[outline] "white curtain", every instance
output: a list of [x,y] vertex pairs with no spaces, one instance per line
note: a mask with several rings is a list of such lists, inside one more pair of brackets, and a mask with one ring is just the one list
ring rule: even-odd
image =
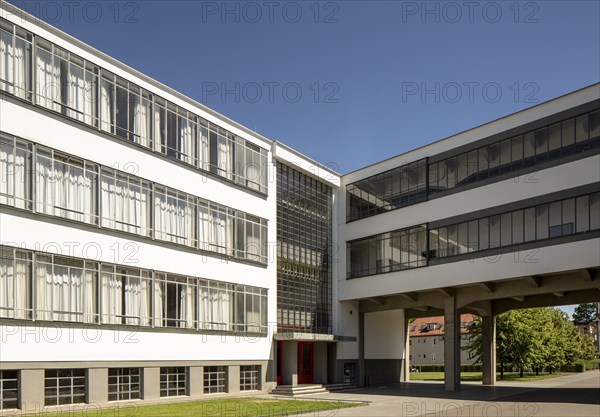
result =
[[103,172],[101,176],[101,197],[102,216],[101,223],[102,227],[115,228],[114,220],[116,216],[115,211],[115,180],[113,176],[106,172]]
[[260,327],[260,296],[256,295],[246,294],[246,317],[245,317],[248,330],[258,331]]
[[15,41],[15,54],[14,67],[14,81],[15,89],[14,94],[21,98],[27,98],[28,84],[27,71],[29,67],[29,53],[30,45],[24,40],[16,36]]
[[37,178],[36,183],[36,199],[37,211],[49,214],[54,214],[54,188],[55,178],[54,178],[52,162],[48,157],[38,154],[36,158],[36,174]]
[[260,234],[260,225],[250,222],[246,222],[246,249],[248,258],[255,260],[260,260],[261,245]]
[[147,235],[149,226],[148,223],[148,216],[150,200],[149,191],[141,186],[130,184],[128,201],[123,202],[128,206],[129,215],[128,222],[133,226],[130,226],[129,231],[143,235]]
[[199,298],[200,305],[199,306],[199,315],[198,319],[200,323],[200,327],[203,329],[212,329],[211,321],[211,300],[209,290],[207,287],[202,287],[198,290],[200,291]]
[[82,301],[83,321],[86,323],[92,323],[96,322],[95,290],[94,280],[95,272],[91,270],[85,269],[83,273],[82,291],[83,291],[82,297]]
[[101,288],[102,310],[102,316],[103,314],[102,322],[109,324],[121,324],[122,320],[121,317],[123,313],[122,306],[123,281],[121,276],[111,273],[102,273]]
[[156,282],[154,292],[154,306],[153,310],[154,324],[155,327],[163,327],[163,296],[164,292],[162,286],[164,285],[160,282]]
[[149,147],[150,123],[151,112],[150,105],[147,99],[142,97],[134,103],[134,132],[138,137],[139,143],[145,147]]
[[[70,318],[71,301],[75,302],[73,311],[77,311],[77,295],[71,296],[71,280],[69,276],[69,268],[62,266],[54,266],[39,262],[36,267],[38,284],[37,291],[38,296],[37,301],[38,319],[45,320],[51,320],[68,321]],[[77,280],[75,279],[75,285],[77,285]]]
[[198,208],[199,224],[199,234],[198,239],[200,243],[200,249],[210,250],[211,237],[211,230],[209,210],[208,205],[200,204]]
[[107,132],[112,132],[113,120],[113,115],[114,93],[113,84],[106,80],[102,79],[100,83],[101,84],[100,93],[100,125],[101,129]]
[[4,256],[0,258],[0,317],[23,319],[28,318],[30,287],[28,284],[28,275],[27,262],[19,259],[8,258]]
[[155,204],[156,211],[155,213],[156,231],[158,235],[162,235],[162,240],[165,240],[188,245],[193,245],[192,239],[194,226],[193,211],[191,204],[184,200],[172,196],[156,193]]
[[190,164],[194,164],[193,146],[194,134],[193,123],[185,117],[181,116],[179,118],[180,142],[180,150],[181,154],[180,159]]
[[[245,170],[246,175],[246,179],[249,180],[248,186],[253,189],[258,190],[260,189],[261,177],[260,154],[254,152],[250,150],[247,150]],[[266,167],[262,167],[262,169],[266,169]]]
[[150,297],[151,295],[150,290],[151,282],[143,278],[140,285],[140,306],[139,310],[140,320],[140,325],[146,326],[150,325]]
[[126,324],[133,324],[137,325],[139,324],[141,288],[141,283],[139,278],[128,277],[125,286],[125,314],[127,317]]
[[230,179],[234,178],[233,177],[233,153],[231,148],[232,142],[228,140],[226,136],[218,135],[218,144],[217,148],[218,158],[218,162],[220,170],[219,174]]
[[216,288],[211,288],[210,291],[209,301],[210,305],[210,320],[213,324],[214,328],[218,330],[230,330],[233,318],[231,314],[232,301],[229,293],[226,289]]
[[158,105],[155,105],[154,110],[154,127],[153,131],[154,135],[154,151],[161,153],[162,151],[162,135],[163,133],[161,129],[161,117],[164,113]]
[[26,165],[25,151],[16,149],[13,143],[8,143],[4,141],[0,141],[0,203],[14,206],[20,208],[27,208],[26,177],[27,168]]
[[180,308],[179,313],[180,327],[193,328],[195,327],[194,323],[195,309],[196,304],[195,289],[192,285],[188,284],[186,285],[179,286],[180,292]]
[[212,250],[221,253],[226,253],[227,247],[227,232],[226,228],[227,220],[227,214],[224,212],[216,210],[211,210],[211,216],[210,221],[212,225],[212,234],[211,238]]
[[36,50],[36,84],[37,104],[56,111],[54,101],[57,96],[57,94],[60,83],[58,72],[54,70],[52,54],[45,50],[38,47]]
[[200,127],[199,134],[199,148],[198,153],[199,163],[199,167],[204,170],[209,170],[210,158],[209,150],[209,146],[208,129],[205,127]]
[[0,29],[0,79],[6,82],[0,82],[0,90],[6,91],[12,94],[13,90],[11,85],[13,82],[13,67],[14,63],[13,54],[13,35]]
[[36,299],[37,317],[38,320],[52,320],[51,304],[52,300],[52,269],[51,265],[41,262],[37,262],[35,266],[36,279],[37,283],[37,295]]
[[91,119],[89,116],[90,112],[88,108],[89,104],[86,95],[86,89],[85,74],[83,68],[73,64],[69,64],[68,100],[67,105],[77,111],[75,112],[70,112],[74,118],[89,124],[91,123]]

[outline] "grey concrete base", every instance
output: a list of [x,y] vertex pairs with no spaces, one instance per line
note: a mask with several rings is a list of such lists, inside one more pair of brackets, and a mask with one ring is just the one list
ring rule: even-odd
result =
[[403,359],[365,359],[365,371],[366,381],[362,382],[370,385],[392,383],[401,381],[402,367]]

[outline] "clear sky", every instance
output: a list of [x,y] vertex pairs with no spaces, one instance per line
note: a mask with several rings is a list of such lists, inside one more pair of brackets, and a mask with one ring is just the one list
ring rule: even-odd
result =
[[600,0],[580,1],[317,1],[313,0],[203,1],[153,0],[131,1],[32,1],[13,0],[11,2],[83,41],[274,140],[280,140],[307,155],[345,173],[600,81]]

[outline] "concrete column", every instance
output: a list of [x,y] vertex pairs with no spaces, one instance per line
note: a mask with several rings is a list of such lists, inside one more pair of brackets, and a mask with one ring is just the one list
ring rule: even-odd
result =
[[298,343],[295,341],[283,341],[282,375],[282,379],[283,385],[298,385]]
[[39,370],[21,370],[19,384],[20,391],[19,408],[24,412],[36,412],[41,414],[44,404],[44,378],[45,374],[44,370]]
[[228,384],[227,391],[229,393],[236,394],[240,394],[240,366],[227,366],[227,386]]
[[154,400],[160,398],[160,368],[158,367],[143,368],[143,396],[144,400]]
[[483,385],[495,385],[496,381],[496,320],[495,316],[482,316],[482,359],[483,367],[482,365],[483,377]]
[[456,307],[456,297],[447,297],[444,301],[445,312],[444,313],[444,358],[445,380],[445,391],[456,391],[460,389],[460,344],[460,315]]
[[203,395],[203,366],[191,366],[189,369],[189,381],[188,379],[189,387],[189,393],[190,397],[197,397]]
[[359,312],[359,318],[358,341],[359,359],[358,366],[357,385],[362,388],[365,384],[365,322],[365,312]]
[[402,376],[401,382],[410,382],[410,370],[411,366],[410,361],[410,354],[409,331],[409,319],[405,317],[404,324],[404,359],[402,365],[402,371],[401,378]]
[[327,342],[314,342],[314,384],[327,384],[328,360]]
[[104,404],[108,402],[108,368],[92,368],[88,370],[87,387],[87,399],[89,404]]

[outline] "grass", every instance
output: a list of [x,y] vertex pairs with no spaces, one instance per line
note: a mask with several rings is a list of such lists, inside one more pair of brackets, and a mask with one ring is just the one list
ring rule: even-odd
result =
[[[521,382],[541,380],[553,378],[561,376],[568,375],[567,373],[555,373],[551,374],[543,373],[539,375],[525,373],[522,379],[517,372],[505,372],[503,381],[512,381]],[[410,379],[414,381],[444,381],[444,372],[423,372],[421,373],[410,373]],[[461,372],[461,381],[482,381],[482,372]],[[500,373],[497,373],[497,380],[500,381]]]
[[362,405],[358,403],[300,400],[287,400],[256,398],[230,398],[224,399],[206,400],[144,406],[135,402],[117,403],[112,407],[100,410],[91,404],[86,410],[70,411],[65,408],[65,411],[56,413],[40,413],[45,417],[65,417],[69,416],[94,417],[211,417],[240,416],[247,417],[270,416],[283,416],[306,413],[313,413],[324,410],[334,410]]

